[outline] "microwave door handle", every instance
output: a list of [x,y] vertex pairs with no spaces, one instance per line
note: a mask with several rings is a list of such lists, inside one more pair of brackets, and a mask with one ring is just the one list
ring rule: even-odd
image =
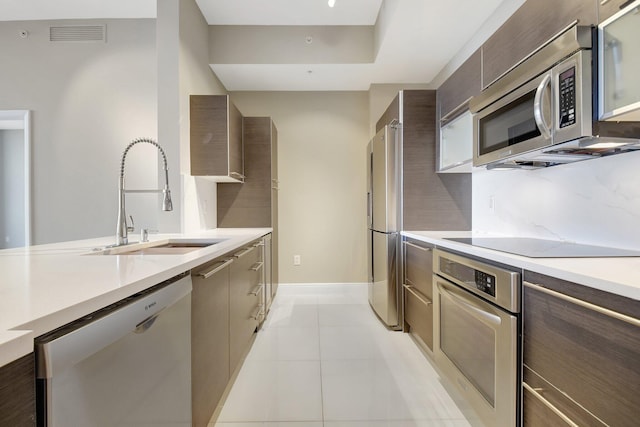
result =
[[534,101],[534,115],[535,121],[541,133],[545,139],[551,139],[551,129],[546,123],[544,119],[542,102],[544,93],[546,87],[550,85],[551,81],[551,75],[547,74],[543,79],[539,85],[536,91]]

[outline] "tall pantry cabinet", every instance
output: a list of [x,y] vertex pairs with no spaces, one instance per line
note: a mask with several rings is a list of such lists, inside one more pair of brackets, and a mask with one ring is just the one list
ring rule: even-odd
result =
[[[272,285],[271,296],[275,295],[278,281],[278,208],[277,133],[275,125],[270,117],[243,117],[243,126],[244,174],[244,184],[218,183],[217,188],[217,211],[218,227],[224,228],[247,227],[269,227],[273,229],[271,244],[271,277]],[[267,294],[267,303],[271,298]]]

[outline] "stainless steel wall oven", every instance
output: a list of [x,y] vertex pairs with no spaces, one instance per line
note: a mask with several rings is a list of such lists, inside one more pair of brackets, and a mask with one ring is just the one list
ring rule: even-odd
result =
[[472,408],[479,419],[487,426],[514,426],[520,424],[521,332],[521,272],[517,270],[464,256],[435,249],[433,286],[434,304],[434,357],[437,365],[443,374],[459,391]]

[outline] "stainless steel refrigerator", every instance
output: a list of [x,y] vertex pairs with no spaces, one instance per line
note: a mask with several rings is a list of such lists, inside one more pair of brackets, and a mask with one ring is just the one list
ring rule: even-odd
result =
[[401,312],[400,306],[401,302],[397,274],[397,258],[399,241],[400,219],[399,209],[400,205],[400,183],[398,171],[399,153],[398,133],[395,126],[384,126],[368,145],[368,187],[367,202],[369,286],[368,293],[369,303],[380,319],[389,327],[393,329],[401,328],[400,316]]

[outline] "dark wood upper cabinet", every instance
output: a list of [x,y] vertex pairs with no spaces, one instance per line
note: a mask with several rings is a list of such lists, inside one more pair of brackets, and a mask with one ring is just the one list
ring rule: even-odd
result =
[[488,86],[547,42],[577,20],[580,25],[592,25],[597,23],[597,0],[528,0],[482,45],[482,82],[483,88]]
[[246,227],[272,227],[274,223],[272,216],[272,206],[277,200],[277,192],[272,191],[277,185],[277,133],[270,117],[244,117],[243,125],[245,181],[241,186],[224,183],[218,184],[218,197],[217,210],[218,226],[223,228]]
[[481,51],[479,48],[438,88],[437,95],[437,101],[439,108],[439,119],[445,118],[449,115],[457,110],[462,110],[466,109],[466,103],[470,98],[479,94],[482,88],[481,73]]
[[36,398],[35,375],[35,356],[33,352],[4,366],[0,367],[0,426],[24,427],[36,425]]
[[242,182],[244,178],[244,170],[242,136],[242,115],[230,100],[228,95],[190,95],[190,145],[191,175],[211,177],[220,182]]
[[596,0],[598,5],[598,23],[602,22],[609,18],[632,2],[629,0]]
[[558,425],[547,409],[552,408],[555,414],[561,413],[579,426],[636,426],[640,417],[640,407],[637,403],[640,392],[640,307],[638,301],[525,270],[523,299],[524,425],[528,427],[540,425]]

